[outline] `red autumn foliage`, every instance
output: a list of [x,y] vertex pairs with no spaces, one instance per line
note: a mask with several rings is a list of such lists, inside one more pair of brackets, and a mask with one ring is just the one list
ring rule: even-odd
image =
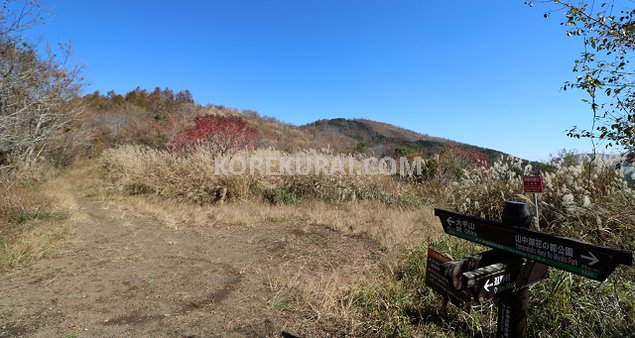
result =
[[475,163],[482,165],[486,165],[488,162],[488,158],[487,154],[474,150],[465,149],[458,146],[451,147],[452,152],[460,157],[469,161]]
[[194,121],[194,125],[186,128],[177,134],[168,144],[168,148],[172,153],[176,153],[182,155],[188,154],[200,147],[205,147],[215,153],[222,155],[233,153],[241,150],[255,147],[257,142],[257,133],[256,129],[248,125],[246,121],[240,117],[236,116],[197,116]]

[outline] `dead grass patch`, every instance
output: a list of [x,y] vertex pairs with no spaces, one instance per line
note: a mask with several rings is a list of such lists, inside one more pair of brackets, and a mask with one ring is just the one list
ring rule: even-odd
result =
[[435,236],[441,232],[440,227],[432,226],[435,221],[432,208],[410,209],[403,209],[387,206],[381,202],[365,201],[334,203],[319,201],[309,201],[296,205],[272,205],[266,202],[249,200],[217,205],[201,205],[163,200],[159,198],[144,196],[121,196],[111,196],[119,204],[123,204],[140,212],[151,215],[166,226],[175,229],[197,227],[241,226],[256,227],[267,224],[286,224],[324,226],[340,231],[344,235],[359,235],[374,240],[389,251],[411,246],[425,237]]
[[73,214],[74,206],[73,201],[65,192],[63,179],[55,169],[43,166],[13,173],[2,173],[0,180],[0,271],[5,271],[20,265],[45,257],[52,245],[64,237],[68,231],[66,220]]

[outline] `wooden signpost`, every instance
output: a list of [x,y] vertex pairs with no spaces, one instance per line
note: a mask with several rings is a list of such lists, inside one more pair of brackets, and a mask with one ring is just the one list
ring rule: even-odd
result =
[[[515,337],[522,338],[527,336],[528,286],[546,278],[549,266],[603,282],[618,265],[633,265],[633,252],[589,243],[565,237],[529,229],[531,216],[527,204],[518,202],[507,202],[503,214],[503,222],[488,220],[435,208],[435,216],[439,216],[445,233],[495,249],[455,261],[429,248],[426,284],[455,303],[464,306],[472,300],[481,303],[493,298],[499,302],[497,337]],[[529,181],[534,190],[542,192],[542,180],[533,179]]]
[[603,282],[619,264],[632,265],[633,258],[631,252],[588,243],[560,236],[516,226],[507,226],[502,223],[464,215],[440,209],[435,209],[435,215],[439,217],[446,233],[458,237],[490,247],[501,250],[557,268]]

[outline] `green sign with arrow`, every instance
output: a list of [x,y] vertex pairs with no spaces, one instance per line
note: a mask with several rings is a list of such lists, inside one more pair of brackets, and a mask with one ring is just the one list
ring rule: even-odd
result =
[[629,251],[592,244],[573,239],[516,226],[512,226],[489,220],[464,215],[440,209],[435,209],[435,215],[439,217],[446,233],[493,248],[501,250],[551,266],[599,281],[605,280],[618,265],[633,265],[633,254]]

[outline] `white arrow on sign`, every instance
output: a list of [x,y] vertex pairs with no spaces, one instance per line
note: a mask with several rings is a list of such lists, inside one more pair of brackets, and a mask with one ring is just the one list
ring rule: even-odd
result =
[[488,289],[495,284],[489,282],[491,281],[488,279],[485,284],[484,287],[485,291],[487,292],[491,291]]
[[452,217],[448,217],[447,222],[450,226],[454,226],[455,224],[455,223],[452,219]]
[[597,263],[599,260],[592,252],[588,252],[588,253],[590,256],[583,255],[579,256],[584,259],[589,260],[589,261],[588,265],[591,266]]

